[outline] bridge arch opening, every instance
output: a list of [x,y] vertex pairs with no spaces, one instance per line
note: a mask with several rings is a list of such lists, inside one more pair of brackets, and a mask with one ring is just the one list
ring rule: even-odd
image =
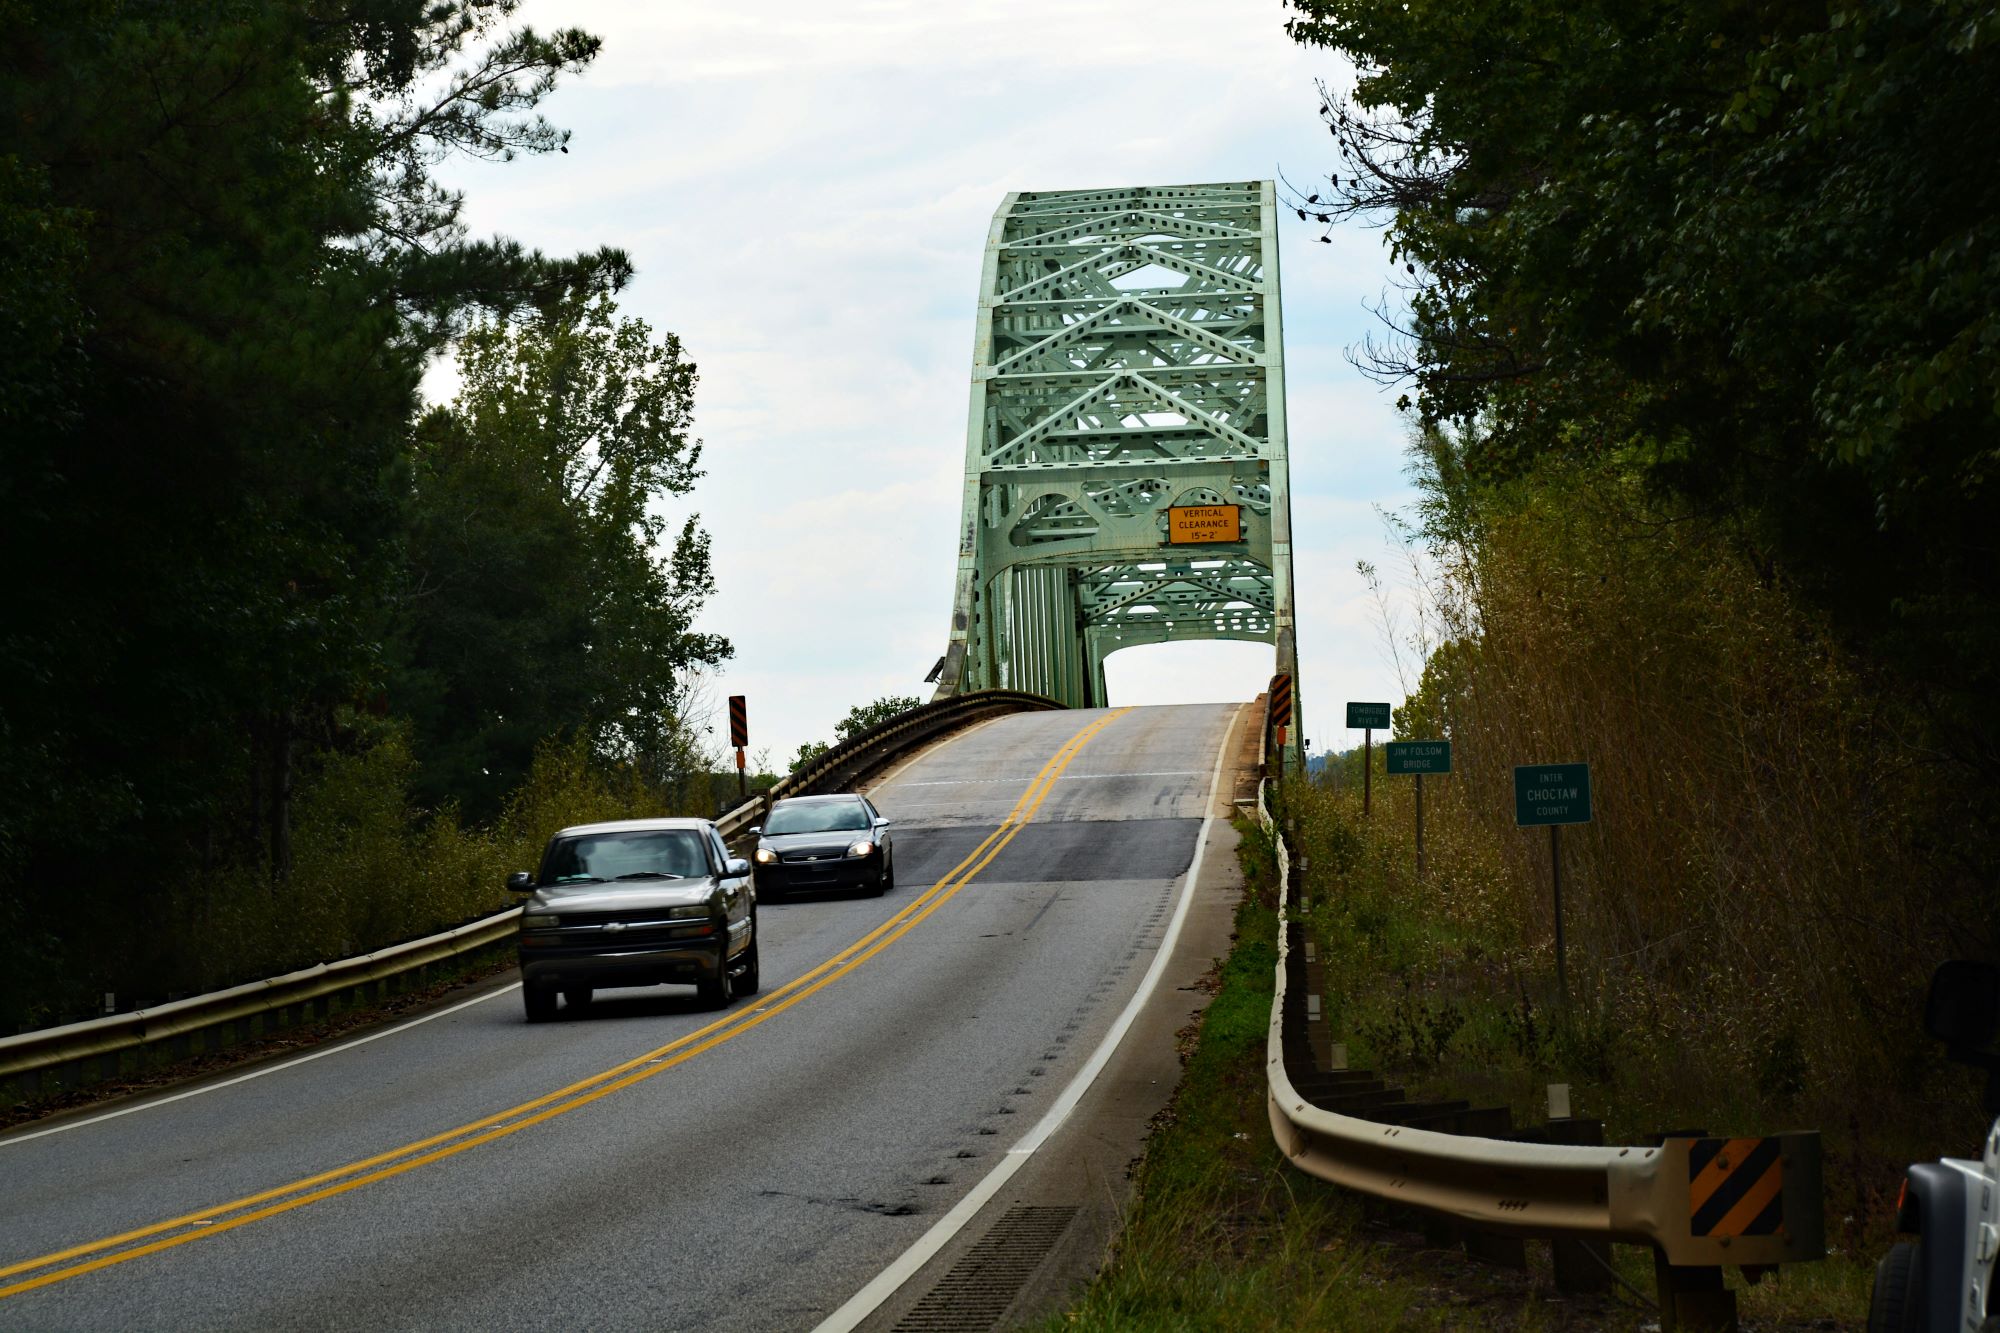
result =
[[1110,706],[1249,701],[1265,690],[1275,669],[1273,649],[1269,643],[1216,640],[1187,640],[1135,645],[1113,651],[1105,658],[1104,672]]

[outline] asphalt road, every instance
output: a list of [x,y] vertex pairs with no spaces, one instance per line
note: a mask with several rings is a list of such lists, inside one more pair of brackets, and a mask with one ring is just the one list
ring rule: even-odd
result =
[[515,989],[459,995],[426,1021],[326,1056],[112,1118],[25,1126],[0,1140],[0,1329],[550,1328],[812,1329],[945,1214],[1053,1102],[1111,1025],[1156,951],[1189,863],[1234,705],[1026,714],[988,723],[935,747],[875,785],[873,799],[894,824],[898,887],[887,896],[804,899],[760,906],[764,992],[720,1015],[698,1009],[691,988],[608,991],[579,1015],[528,1027]]

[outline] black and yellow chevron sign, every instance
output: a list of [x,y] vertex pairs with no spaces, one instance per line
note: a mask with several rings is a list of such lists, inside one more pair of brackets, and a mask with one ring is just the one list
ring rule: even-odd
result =
[[1780,1232],[1783,1225],[1783,1158],[1779,1139],[1773,1138],[1709,1138],[1690,1140],[1688,1160],[1691,1234],[1696,1237],[1726,1237],[1768,1235]]

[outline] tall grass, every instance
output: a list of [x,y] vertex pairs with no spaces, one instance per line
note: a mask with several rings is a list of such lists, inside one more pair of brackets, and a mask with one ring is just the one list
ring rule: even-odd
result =
[[[1471,494],[1452,478],[1448,450],[1430,455],[1426,669],[1396,718],[1399,736],[1452,740],[1454,775],[1426,780],[1426,877],[1413,872],[1411,779],[1375,773],[1373,818],[1361,817],[1359,755],[1346,756],[1338,790],[1296,788],[1290,801],[1322,900],[1318,929],[1344,970],[1348,1022],[1369,1058],[1476,1080],[1508,1067],[1524,1090],[1542,1075],[1592,1086],[1602,1097],[1592,1111],[1630,1112],[1635,1130],[1701,1123],[1718,1130],[1825,1129],[1852,1198],[1832,1201],[1834,1215],[1873,1214],[1899,1160],[1962,1148],[1979,1133],[1971,1076],[1945,1068],[1917,1028],[1923,989],[1936,961],[1993,950],[1992,831],[1951,763],[1923,748],[1914,703],[1886,695],[1717,524],[1656,509],[1613,469],[1552,468],[1510,488]],[[1596,817],[1561,834],[1569,994],[1557,993],[1548,835],[1513,826],[1512,767],[1569,760],[1591,763]]]

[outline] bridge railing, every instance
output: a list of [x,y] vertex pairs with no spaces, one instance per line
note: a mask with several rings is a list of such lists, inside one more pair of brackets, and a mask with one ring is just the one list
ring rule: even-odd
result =
[[[521,908],[513,907],[454,929],[366,954],[152,1007],[0,1038],[0,1105],[121,1076],[150,1054],[175,1059],[218,1049],[328,1015],[336,1007],[371,1002],[384,994],[428,981],[434,970],[462,966],[482,954],[510,947]],[[1054,700],[1017,691],[987,690],[922,705],[838,744],[758,797],[741,805],[715,821],[726,839],[735,839],[760,821],[771,799],[842,789],[944,733],[1004,713],[1061,708]]]
[[763,819],[772,801],[788,797],[844,790],[936,736],[992,717],[1010,713],[1064,708],[1063,704],[1041,695],[1005,689],[988,689],[937,699],[906,711],[836,745],[762,793],[718,818],[717,825],[726,840],[733,840]]

